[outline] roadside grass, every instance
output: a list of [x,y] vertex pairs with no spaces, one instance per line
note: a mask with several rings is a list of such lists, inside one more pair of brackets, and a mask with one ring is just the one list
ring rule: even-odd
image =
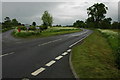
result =
[[113,50],[114,51],[115,61],[117,65],[116,65],[120,70],[120,42],[119,44],[120,40],[120,34],[117,29],[117,31],[115,30],[105,30],[99,29],[99,30],[103,35],[106,39],[107,37],[107,40],[109,44]]
[[85,39],[83,43],[80,46],[79,44],[74,47],[73,46],[72,53],[72,64],[79,78],[105,78],[107,79],[105,80],[109,80],[107,78],[120,78],[120,70],[117,69],[115,61],[114,52],[108,43],[107,39],[104,37],[103,36],[99,31],[95,30],[94,33],[93,33]]
[[49,28],[41,32],[38,30],[39,31],[35,30],[36,31],[31,30],[27,31],[25,30],[21,30],[21,32],[18,32],[17,29],[13,31],[12,35],[15,37],[22,38],[33,38],[46,37],[57,35],[59,35],[71,33],[82,31],[82,30],[77,28],[71,27],[52,27],[50,28]]

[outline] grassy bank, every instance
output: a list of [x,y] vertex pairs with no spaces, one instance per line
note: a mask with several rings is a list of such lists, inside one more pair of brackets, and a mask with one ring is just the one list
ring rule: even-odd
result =
[[57,35],[65,34],[70,33],[77,32],[81,31],[81,29],[70,27],[52,27],[50,28],[49,28],[41,32],[37,31],[38,30],[32,31],[34,30],[28,30],[30,31],[23,30],[20,32],[19,32],[16,30],[11,34],[16,37],[27,38],[32,38],[41,37],[45,37]]
[[107,40],[99,31],[95,31],[94,33],[89,36],[89,37],[85,39],[83,43],[80,45],[76,45],[78,46],[73,47],[72,54],[72,63],[75,70],[79,78],[120,78],[120,72],[115,65],[116,65],[115,60],[114,53]]
[[120,42],[119,44],[120,40],[120,36],[118,32],[120,31],[118,30],[104,30],[100,29],[98,30],[102,33],[105,38],[107,38],[107,40],[109,44],[114,52],[114,54],[116,61],[115,59],[116,65],[120,70]]

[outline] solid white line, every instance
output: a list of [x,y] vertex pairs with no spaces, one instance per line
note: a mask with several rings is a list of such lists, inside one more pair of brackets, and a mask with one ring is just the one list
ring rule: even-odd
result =
[[39,46],[44,45],[54,42],[61,40],[63,39],[58,39],[56,40],[51,41],[41,44],[37,45]]
[[3,55],[0,55],[0,57],[6,56],[12,54],[16,52],[10,52],[12,53],[7,53]]
[[81,39],[69,46],[71,48],[72,47],[84,39],[88,36],[87,34],[87,36]]
[[61,55],[67,55],[69,53],[65,52]]
[[[72,47],[84,39],[90,35],[91,34],[87,34],[85,37],[76,42],[69,46],[70,49]],[[88,32],[87,30],[86,32]]]
[[46,64],[46,66],[50,66],[56,62],[56,61],[53,60],[51,61],[50,62]]
[[44,71],[46,69],[42,67],[32,73],[30,74],[34,76],[35,76]]
[[58,60],[61,59],[63,56],[59,56],[54,59]]
[[70,49],[68,50],[66,51],[69,52],[72,50]]

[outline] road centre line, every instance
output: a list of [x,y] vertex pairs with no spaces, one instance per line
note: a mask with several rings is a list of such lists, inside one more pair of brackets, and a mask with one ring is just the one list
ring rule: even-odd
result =
[[32,73],[30,74],[34,76],[35,76],[44,71],[46,69],[42,67]]
[[51,41],[41,44],[37,45],[40,46],[48,44],[54,42],[61,40],[63,39],[58,39],[56,40]]
[[[36,76],[45,70],[47,68],[40,67],[42,68],[40,68],[30,74],[33,76]],[[57,58],[56,56],[55,60],[54,60],[52,60],[46,64],[44,65],[49,67],[52,65],[57,61],[54,61],[56,60],[60,60],[63,56],[58,56]],[[70,49],[66,50],[68,51],[68,52],[64,52],[62,55],[64,55],[68,54],[69,51],[70,52],[72,50]]]
[[59,56],[54,59],[58,60],[61,59],[63,56]]
[[72,49],[68,49],[67,52],[70,52],[71,50]]
[[68,53],[69,52],[65,52],[61,55],[67,55]]
[[9,53],[5,53],[7,54],[0,55],[0,57],[2,57],[13,54],[16,52],[11,52]]
[[53,60],[51,61],[50,62],[46,64],[46,66],[50,66],[56,62],[56,61]]

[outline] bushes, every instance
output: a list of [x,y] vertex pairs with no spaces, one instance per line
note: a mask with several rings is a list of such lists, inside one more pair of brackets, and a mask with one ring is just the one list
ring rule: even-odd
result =
[[35,35],[40,35],[41,33],[40,32],[36,32],[28,31],[29,32],[25,31],[17,32],[18,31],[13,31],[12,34],[17,37],[23,37],[23,38]]

